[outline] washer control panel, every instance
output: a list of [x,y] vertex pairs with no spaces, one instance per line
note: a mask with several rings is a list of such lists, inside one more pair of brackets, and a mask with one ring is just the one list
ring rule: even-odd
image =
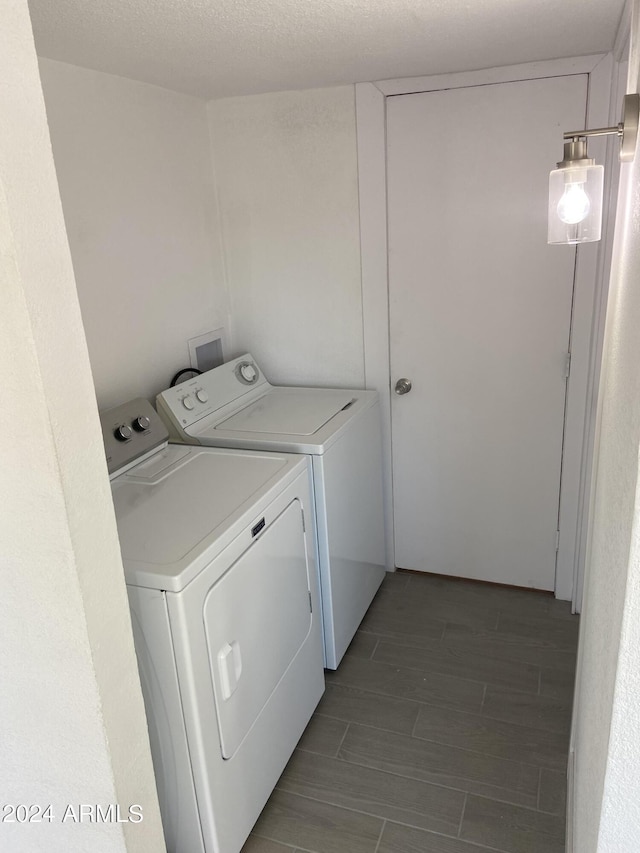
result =
[[168,441],[168,432],[164,424],[148,400],[140,397],[126,403],[100,413],[101,424],[109,474],[113,473],[130,464],[140,457],[161,446]]
[[242,356],[185,381],[161,393],[157,398],[158,411],[167,422],[181,429],[189,427],[205,416],[219,412],[224,413],[226,407],[234,407],[242,404],[242,399],[249,395],[260,394],[259,389],[268,390],[270,386],[251,354],[247,353]]

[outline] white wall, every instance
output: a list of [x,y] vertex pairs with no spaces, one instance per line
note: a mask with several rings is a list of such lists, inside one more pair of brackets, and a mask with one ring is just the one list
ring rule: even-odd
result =
[[340,87],[226,99],[209,103],[210,126],[230,300],[233,354],[250,351],[275,383],[362,387],[364,379],[354,87]]
[[[573,828],[575,853],[636,853],[640,844],[640,557],[640,501],[638,491],[638,453],[640,446],[640,259],[640,208],[637,201],[640,184],[640,154],[634,163],[621,168],[619,201],[601,379],[599,438],[590,546],[581,631],[579,676],[577,686],[573,738],[575,753],[575,776]],[[630,80],[630,91],[638,91],[637,65],[640,54],[640,32],[637,13],[632,28],[630,65],[637,73]]]
[[175,371],[189,364],[187,339],[226,323],[226,305],[218,229],[216,222],[205,102],[141,83],[41,58],[40,68],[60,189],[98,401],[102,409],[139,395],[151,398],[166,387]]
[[[164,850],[164,845],[112,506],[87,353],[51,153],[26,0],[16,0],[3,6],[0,34],[0,111],[4,120],[0,140],[0,280],[3,286],[0,319],[0,361],[3,379],[3,416],[0,420],[0,556],[3,582],[0,609],[2,636],[2,688],[0,692],[0,765],[2,769],[2,803],[52,805],[51,822],[0,824],[0,848],[15,853],[68,853]],[[112,804],[142,804],[144,822],[124,828],[122,824],[61,823],[66,804]]]

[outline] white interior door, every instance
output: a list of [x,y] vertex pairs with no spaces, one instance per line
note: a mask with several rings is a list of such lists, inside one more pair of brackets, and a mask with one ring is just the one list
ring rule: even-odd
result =
[[562,131],[584,126],[588,77],[576,75],[390,97],[387,104],[390,343],[392,388],[401,376],[412,380],[411,393],[392,396],[392,433],[395,553],[398,567],[550,590],[554,588],[564,412],[575,258],[575,248],[546,245],[547,173],[561,157]]

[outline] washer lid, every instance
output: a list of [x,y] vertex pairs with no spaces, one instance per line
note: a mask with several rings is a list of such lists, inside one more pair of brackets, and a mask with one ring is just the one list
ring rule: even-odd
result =
[[354,401],[353,391],[324,391],[320,393],[315,389],[302,389],[298,390],[274,388],[255,401],[215,426],[216,430],[251,432],[308,436],[315,433],[338,413]]
[[223,534],[245,512],[250,511],[257,500],[285,475],[285,469],[295,467],[300,461],[300,457],[257,452],[171,445],[112,481],[113,497],[123,560],[130,582],[140,582],[140,577],[129,577],[137,572],[127,562],[144,571],[146,580],[142,585],[173,589],[186,583],[190,577],[177,580],[187,566]]

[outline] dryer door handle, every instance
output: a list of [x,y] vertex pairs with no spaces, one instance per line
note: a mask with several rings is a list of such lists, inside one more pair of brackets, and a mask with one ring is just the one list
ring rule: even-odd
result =
[[228,700],[236,690],[242,670],[242,661],[239,643],[235,640],[230,643],[225,643],[218,653],[218,667],[223,699]]

